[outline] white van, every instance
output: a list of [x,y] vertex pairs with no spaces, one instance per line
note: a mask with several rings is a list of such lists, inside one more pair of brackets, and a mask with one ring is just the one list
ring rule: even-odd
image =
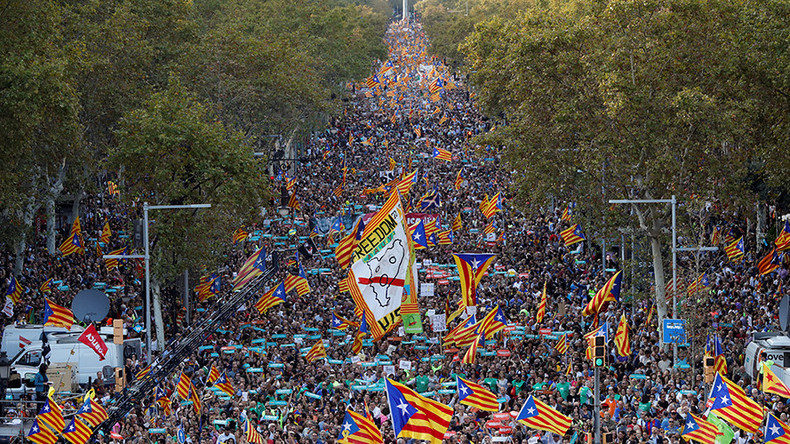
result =
[[[42,324],[15,324],[6,326],[3,332],[2,339],[0,346],[0,351],[5,352],[9,359],[15,356],[24,348],[34,342],[41,340],[41,335],[45,328]],[[46,329],[47,334],[54,333],[75,332],[80,334],[85,328],[75,325],[69,330],[62,327],[55,327],[47,326]]]
[[[104,361],[99,359],[99,355],[92,349],[78,340],[81,333],[52,333],[47,335],[51,353],[49,360],[51,365],[70,365],[74,369],[76,382],[80,384],[86,384],[97,378],[97,373],[101,373],[106,381],[114,380],[114,368],[124,366],[125,358],[130,358],[134,354],[141,356],[141,342],[139,338],[124,340],[124,344],[118,345],[114,344],[112,334],[100,333],[108,348]],[[43,345],[42,341],[36,340],[26,347],[11,359],[12,380],[18,379],[14,374],[19,374],[19,392],[29,392],[33,386],[33,380],[42,361]],[[9,391],[16,393],[12,386]]]

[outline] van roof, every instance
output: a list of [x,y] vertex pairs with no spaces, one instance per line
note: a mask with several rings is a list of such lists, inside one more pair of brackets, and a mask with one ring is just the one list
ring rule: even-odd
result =
[[775,348],[790,348],[790,337],[784,336],[775,336],[766,340],[766,342],[770,347]]

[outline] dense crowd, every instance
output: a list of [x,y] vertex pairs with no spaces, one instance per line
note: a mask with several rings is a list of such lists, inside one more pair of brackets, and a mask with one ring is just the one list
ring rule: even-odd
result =
[[[381,378],[392,370],[390,377],[453,407],[455,411],[445,443],[485,443],[500,435],[518,442],[579,443],[591,429],[593,414],[592,369],[583,335],[592,329],[591,319],[580,314],[591,295],[612,275],[604,270],[601,251],[591,242],[566,248],[558,234],[571,223],[561,218],[566,204],[518,211],[506,197],[503,211],[494,216],[494,238],[485,238],[484,229],[488,221],[478,208],[482,198],[501,192],[511,198],[512,173],[503,170],[498,148],[475,146],[472,138],[495,125],[479,112],[463,78],[453,77],[439,61],[427,55],[427,40],[418,23],[393,24],[387,35],[393,69],[384,72],[376,65],[381,86],[375,93],[364,84],[352,86],[350,106],[310,145],[311,161],[294,165],[288,174],[297,180],[292,192],[301,206],[285,217],[270,209],[258,225],[247,228],[253,235],[229,256],[228,270],[237,270],[245,257],[262,245],[270,251],[281,242],[297,243],[314,233],[320,254],[302,261],[311,290],[305,297],[290,293],[287,301],[262,315],[249,305],[239,308],[238,315],[205,341],[214,348],[196,350],[180,368],[201,390],[204,404],[199,414],[173,392],[180,373],[160,385],[174,400],[171,415],[147,399],[112,429],[129,443],[175,441],[178,428],[182,426],[188,442],[245,442],[240,418],[252,421],[268,443],[328,443],[337,441],[346,408],[369,410],[387,442],[412,442],[394,438]],[[777,302],[787,291],[788,265],[761,277],[754,266],[765,248],[751,242],[742,261],[733,264],[720,252],[701,261],[711,285],[701,292],[680,298],[683,317],[693,317],[692,347],[680,347],[675,361],[670,348],[661,346],[650,288],[620,303],[610,303],[598,321],[610,323],[610,339],[624,311],[631,329],[632,356],[618,359],[610,342],[608,364],[602,372],[602,426],[624,443],[680,443],[678,428],[689,411],[700,415],[706,408],[708,387],[702,378],[701,361],[706,335],[716,332],[724,345],[729,377],[743,386],[752,397],[787,421],[786,400],[762,394],[743,369],[743,351],[752,331],[778,330]],[[340,234],[324,230],[339,214],[352,218],[380,206],[388,196],[382,185],[417,168],[420,179],[402,199],[411,212],[420,212],[420,198],[435,190],[441,201],[424,212],[440,215],[442,229],[449,229],[459,214],[463,227],[453,232],[453,243],[417,251],[420,281],[434,283],[434,295],[418,297],[425,331],[422,335],[401,334],[396,330],[382,341],[365,340],[361,353],[352,358],[351,347],[356,328],[342,331],[330,327],[332,313],[354,321],[354,301],[338,288],[344,275],[333,254],[334,244],[351,226],[344,226]],[[139,269],[130,262],[110,272],[95,251],[61,257],[48,253],[43,234],[28,241],[25,264],[17,279],[27,289],[9,322],[40,322],[43,303],[39,286],[50,277],[61,282],[53,286],[52,300],[67,307],[77,290],[102,282],[113,288],[109,318],[123,318],[130,337],[139,336],[143,302]],[[497,258],[478,288],[478,312],[484,314],[498,304],[515,330],[496,334],[473,365],[458,361],[465,351],[441,344],[442,333],[433,333],[429,313],[454,312],[459,298],[458,280],[428,276],[435,270],[455,274],[451,252],[493,252]],[[482,383],[500,398],[502,412],[518,411],[530,393],[574,420],[568,436],[561,437],[515,424],[507,436],[486,425],[493,415],[459,404],[453,387],[456,375]],[[116,233],[104,252],[126,243],[139,207],[123,205],[116,197],[103,193],[83,198],[78,209],[84,232],[98,235],[106,220]],[[168,340],[174,341],[190,327],[179,322],[183,307],[178,297],[163,298]],[[230,397],[205,386],[211,365],[226,373],[237,393]],[[195,317],[210,316],[213,306],[224,301],[234,273],[223,275],[223,292],[201,303],[193,300]],[[325,339],[329,359],[308,363],[299,350]],[[707,232],[717,225],[732,229],[736,238],[746,226],[713,214]],[[433,98],[427,84],[438,71],[452,85]],[[126,363],[127,382],[148,363],[136,355]],[[563,356],[554,348],[556,333],[569,332],[570,349]],[[544,285],[549,296],[545,320],[537,324],[536,315]],[[11,254],[0,258],[0,277],[7,280],[14,263]],[[681,284],[693,277],[694,263],[681,257]],[[454,160],[445,163],[430,156],[434,146],[451,151]],[[621,256],[610,250],[605,268],[622,269]],[[112,395],[112,388],[93,384],[106,404]],[[737,443],[762,441],[735,429]],[[540,329],[551,329],[552,336],[538,335]],[[453,186],[460,169],[461,187]],[[691,368],[676,368],[681,359]],[[161,428],[165,433],[149,434],[149,430]]]

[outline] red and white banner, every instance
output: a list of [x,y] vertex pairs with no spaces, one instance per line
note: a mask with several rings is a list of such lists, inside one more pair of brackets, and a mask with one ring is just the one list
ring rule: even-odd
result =
[[108,350],[107,346],[97,331],[94,325],[90,324],[80,336],[78,340],[91,348],[100,356],[100,360],[104,360]]

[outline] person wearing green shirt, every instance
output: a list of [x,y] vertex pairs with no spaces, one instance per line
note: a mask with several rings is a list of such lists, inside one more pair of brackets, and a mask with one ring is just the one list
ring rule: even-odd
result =
[[429,381],[429,377],[424,375],[417,375],[414,380],[415,383],[414,388],[418,393],[422,393],[428,391]]

